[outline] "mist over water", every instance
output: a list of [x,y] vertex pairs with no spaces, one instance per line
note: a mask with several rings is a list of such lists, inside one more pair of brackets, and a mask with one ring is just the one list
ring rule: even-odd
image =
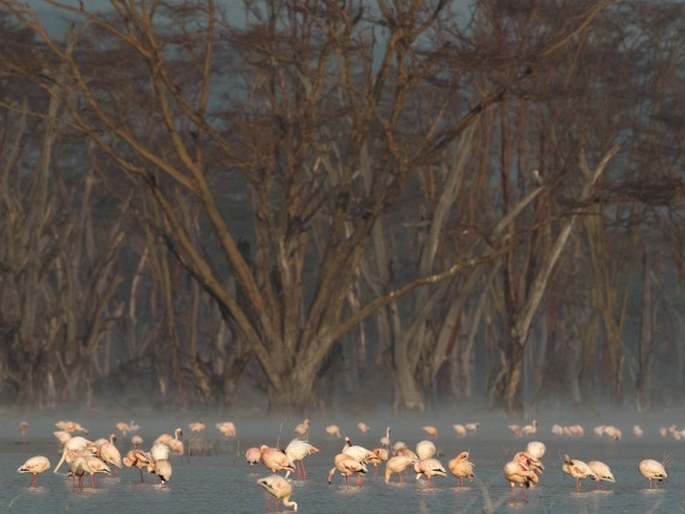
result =
[[[685,416],[675,410],[643,415],[634,412],[605,409],[580,412],[537,412],[534,417],[540,422],[535,436],[516,439],[506,426],[511,423],[530,423],[533,418],[516,420],[481,410],[465,412],[445,409],[430,414],[398,414],[380,411],[363,414],[311,414],[309,441],[321,450],[305,460],[308,474],[307,480],[293,480],[293,500],[298,501],[300,513],[378,512],[420,512],[424,513],[485,512],[681,512],[685,507],[683,454],[685,442],[658,435],[659,427],[674,424],[680,429],[685,425]],[[66,412],[4,412],[0,424],[0,512],[151,512],[211,512],[252,513],[265,511],[266,493],[256,485],[257,479],[271,474],[261,465],[249,467],[242,456],[246,447],[264,444],[283,447],[295,436],[293,428],[301,421],[301,417],[260,415],[253,412],[226,415],[209,412],[83,411]],[[158,434],[184,428],[186,449],[190,443],[188,423],[202,419],[208,427],[199,436],[211,450],[209,455],[172,456],[173,474],[167,486],[160,486],[155,476],[147,474],[141,485],[139,471],[123,467],[119,477],[98,477],[98,489],[94,489],[87,478],[83,492],[72,490],[71,478],[52,472],[59,459],[54,423],[61,419],[72,419],[87,427],[91,439],[110,436],[117,421],[137,420],[146,451]],[[392,428],[392,441],[403,441],[413,448],[420,439],[430,439],[420,428],[427,423],[438,427],[439,435],[434,440],[443,466],[460,451],[468,450],[475,465],[476,479],[458,488],[454,476],[435,477],[433,489],[410,473],[405,473],[405,483],[383,483],[384,464],[375,477],[371,466],[360,488],[345,489],[343,477],[336,473],[330,486],[325,478],[344,442],[325,433],[326,425],[336,423],[354,444],[369,448],[378,447],[387,425]],[[501,471],[505,463],[532,439],[544,442],[548,449],[542,460],[546,468],[538,486],[527,491],[527,501],[514,500]],[[617,483],[603,483],[599,492],[594,481],[584,482],[584,492],[575,493],[575,480],[560,471],[564,453],[583,461],[600,460],[611,466]],[[644,457],[666,462],[669,479],[659,490],[650,490],[636,467]],[[39,454],[49,456],[53,468],[38,477],[38,488],[30,488],[31,477],[15,471],[28,457]],[[585,429],[584,438],[554,437],[550,431],[552,424],[580,423]],[[614,424],[624,432],[620,442],[595,436],[592,430],[598,424]],[[234,421],[238,434],[236,438],[224,439],[213,426],[220,421]],[[457,438],[452,423],[480,422],[478,432]],[[123,455],[130,447],[130,434],[125,438],[118,434],[117,446]],[[26,441],[20,437],[19,424],[24,418],[31,423]],[[645,430],[645,437],[637,439],[631,432],[635,423]],[[358,421],[366,422],[372,429],[364,435],[356,427]]]

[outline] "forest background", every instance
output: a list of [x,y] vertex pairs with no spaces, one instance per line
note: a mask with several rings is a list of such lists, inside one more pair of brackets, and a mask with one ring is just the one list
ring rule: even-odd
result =
[[[245,0],[239,10],[211,0],[111,0],[107,9],[89,10],[88,2],[43,1],[39,12],[16,0],[0,0],[0,403],[41,408],[106,400],[113,406],[165,405],[231,408],[255,404],[286,412],[338,408],[420,410],[477,403],[515,415],[545,403],[577,406],[589,402],[645,410],[677,404],[685,387],[683,164],[685,155],[685,4],[675,1],[477,0],[467,4],[445,0]],[[47,10],[65,20],[59,32],[46,27]]]

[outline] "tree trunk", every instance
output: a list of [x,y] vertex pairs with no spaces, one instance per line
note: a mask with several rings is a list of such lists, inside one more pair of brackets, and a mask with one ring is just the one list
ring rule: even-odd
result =
[[644,266],[644,277],[642,311],[642,319],[639,343],[639,368],[635,388],[635,398],[636,410],[639,412],[649,411],[651,406],[652,368],[652,343],[653,339],[652,316],[652,283],[650,275],[649,262],[646,254],[643,260]]

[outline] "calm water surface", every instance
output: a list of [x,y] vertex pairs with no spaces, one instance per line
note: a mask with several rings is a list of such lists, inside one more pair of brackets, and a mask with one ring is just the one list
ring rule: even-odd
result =
[[[548,432],[552,422],[542,422],[535,438],[546,443],[548,452],[543,459],[546,469],[539,486],[529,491],[527,501],[513,501],[511,492],[502,475],[502,467],[514,452],[524,448],[526,440],[516,440],[507,430],[504,418],[481,419],[481,428],[474,434],[460,439],[451,432],[451,419],[433,420],[441,430],[436,442],[444,466],[459,451],[468,450],[476,466],[477,480],[459,489],[453,477],[435,477],[433,490],[424,480],[416,481],[411,474],[406,483],[385,484],[381,476],[367,476],[361,488],[345,489],[342,476],[336,475],[332,485],[327,485],[326,476],[343,444],[324,433],[324,425],[334,421],[358,444],[370,448],[377,446],[387,423],[393,427],[393,439],[406,441],[412,447],[425,436],[420,428],[423,423],[419,418],[378,417],[365,419],[372,427],[370,434],[362,435],[355,427],[356,419],[312,419],[310,441],[322,450],[306,460],[308,480],[294,482],[294,499],[303,513],[397,513],[518,512],[582,513],[598,512],[657,513],[685,512],[685,468],[682,464],[685,443],[657,435],[657,422],[642,423],[648,434],[643,440],[632,437],[629,425],[621,425],[625,438],[618,442],[596,438],[592,433],[593,421],[585,422],[586,436],[580,439],[556,438]],[[167,486],[159,486],[150,474],[141,485],[138,471],[124,468],[119,477],[98,478],[98,488],[93,490],[88,479],[83,492],[72,490],[71,479],[50,470],[39,477],[37,488],[30,488],[30,475],[20,475],[15,471],[28,457],[38,454],[49,455],[54,469],[59,457],[52,424],[61,417],[41,414],[24,417],[32,423],[27,441],[21,441],[18,429],[19,417],[4,414],[0,427],[0,512],[53,513],[61,512],[260,513],[265,511],[266,494],[256,485],[256,479],[271,474],[261,466],[247,467],[241,455],[246,447],[263,443],[284,447],[294,435],[292,429],[300,420],[252,417],[244,420],[204,415],[207,429],[202,437],[212,449],[212,456],[172,457],[173,474]],[[574,480],[560,471],[564,452],[581,460],[601,460],[610,465],[618,482],[598,491],[594,483],[585,484],[586,492],[576,493]],[[146,446],[161,432],[170,432],[200,418],[186,414],[173,416],[149,414],[137,417]],[[670,480],[659,490],[647,490],[647,482],[636,470],[641,458],[666,459]],[[128,420],[125,416],[87,415],[69,416],[89,428],[91,438],[108,437],[116,421]],[[216,421],[234,420],[238,428],[238,438],[228,441],[222,440],[213,425]],[[121,436],[116,444],[124,454],[130,445]]]

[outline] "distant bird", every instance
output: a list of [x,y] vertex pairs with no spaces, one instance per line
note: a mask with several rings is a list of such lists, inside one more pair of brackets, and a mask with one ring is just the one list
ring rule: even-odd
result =
[[139,448],[143,443],[143,438],[139,435],[136,434],[131,437],[130,441],[134,448]]
[[270,495],[266,510],[269,511],[269,508],[272,498],[276,497],[276,512],[279,508],[279,501],[282,501],[284,507],[293,507],[293,511],[297,511],[298,507],[297,502],[290,500],[292,493],[292,486],[288,480],[281,476],[276,474],[257,480],[257,483],[267,491]]
[[77,431],[86,434],[88,433],[88,430],[84,428],[81,424],[70,420],[62,420],[55,423],[55,426],[60,430],[65,431],[70,433],[77,432]]
[[260,448],[256,447],[249,447],[245,452],[244,456],[247,463],[251,466],[253,466],[260,462],[261,458],[261,452]]
[[30,458],[21,466],[17,470],[18,473],[30,473],[32,477],[31,487],[37,487],[37,476],[50,468],[51,464],[48,458],[42,455],[38,455]]
[[157,443],[162,443],[167,445],[171,450],[173,454],[184,455],[184,443],[180,438],[183,434],[183,430],[179,427],[174,430],[174,435],[166,433],[162,434],[153,441],[153,445]]
[[418,458],[416,456],[400,455],[391,456],[386,463],[385,477],[384,477],[386,483],[389,483],[392,474],[398,474],[400,482],[404,482],[403,473],[408,467],[418,462]]
[[475,475],[474,472],[474,464],[468,460],[469,456],[469,451],[463,451],[456,456],[456,457],[449,461],[448,468],[453,475],[458,478],[459,485],[463,486],[465,478],[473,479]]
[[527,445],[526,452],[534,457],[539,460],[543,457],[546,451],[546,447],[545,444],[539,441],[530,441]]
[[466,436],[467,432],[466,427],[462,424],[453,424],[453,429],[456,435],[462,437]]
[[294,432],[300,437],[306,439],[308,438],[308,436],[310,425],[310,421],[307,417],[299,424],[294,428]]
[[134,432],[139,431],[140,427],[136,421],[132,420],[131,419],[130,423],[125,423],[127,422],[120,421],[115,424],[115,429],[121,433],[123,437],[126,437],[129,432]]
[[357,427],[361,433],[362,432],[364,434],[368,433],[370,429],[369,425],[362,421],[360,421],[357,423]]
[[261,454],[260,461],[265,467],[275,474],[283,470],[292,472],[296,471],[295,467],[286,454],[284,450],[277,448],[270,447],[266,445],[261,445],[260,450]]
[[515,437],[520,438],[527,435],[531,435],[536,433],[538,424],[537,420],[533,420],[531,424],[521,426],[516,424],[508,425],[509,430],[513,433]]
[[416,477],[417,481],[422,475],[428,479],[429,487],[433,488],[433,476],[446,476],[446,471],[445,469],[438,459],[432,458],[420,460],[414,464],[414,469],[417,474]]
[[662,463],[652,459],[644,459],[639,464],[639,471],[644,477],[648,479],[649,487],[650,489],[654,488],[658,488],[658,483],[659,483],[668,478],[666,471]]
[[564,455],[564,462],[562,466],[562,471],[576,479],[576,492],[582,492],[582,479],[589,478],[595,480],[597,479],[593,471],[586,462],[575,459],[571,459],[568,455]]
[[583,437],[584,435],[584,430],[582,426],[577,424],[573,425],[565,426],[563,428],[563,433],[566,435],[573,437]]
[[634,425],[633,428],[633,432],[634,436],[638,438],[642,438],[644,435],[644,430],[638,425]]
[[349,477],[357,473],[357,480],[356,485],[359,487],[362,481],[362,476],[368,472],[365,464],[361,462],[351,455],[343,453],[335,455],[334,462],[334,466],[329,472],[327,479],[328,483],[331,484],[333,476],[337,470],[339,471],[345,479],[346,488],[349,488]]
[[381,437],[379,441],[382,447],[386,448],[390,448],[391,444],[391,430],[390,426],[387,426],[386,429],[385,436]]
[[325,430],[328,435],[334,436],[338,438],[342,438],[342,436],[340,430],[338,426],[334,424],[332,424],[327,426]]
[[587,464],[593,472],[595,476],[595,480],[597,481],[597,487],[601,488],[601,481],[615,482],[613,474],[609,466],[602,462],[598,461],[589,461]]
[[465,427],[467,431],[472,433],[477,431],[479,427],[479,422],[473,422],[465,424]]
[[198,434],[206,429],[206,424],[202,421],[196,421],[195,422],[191,422],[188,426],[192,433],[194,434]]
[[422,426],[422,430],[427,434],[432,437],[438,437],[439,433],[438,429],[435,426],[431,425],[424,425],[426,426]]
[[28,433],[29,429],[29,422],[25,420],[24,420],[20,422],[19,427],[22,439],[25,439]]
[[[297,473],[297,478],[306,479],[306,468],[304,464],[304,459],[309,456],[319,451],[316,447],[307,441],[295,438],[287,445],[284,451],[286,455],[295,466]],[[286,478],[289,477],[289,470],[286,474]]]
[[220,433],[225,437],[236,437],[237,433],[236,427],[234,423],[230,421],[225,422],[220,422],[215,424],[215,426]]

